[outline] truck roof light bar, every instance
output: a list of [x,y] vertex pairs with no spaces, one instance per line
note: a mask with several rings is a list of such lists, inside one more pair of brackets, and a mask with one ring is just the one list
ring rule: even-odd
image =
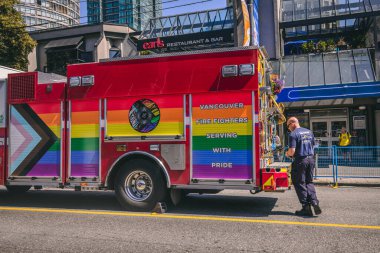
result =
[[81,85],[84,86],[90,86],[94,85],[94,75],[90,75],[86,76],[83,76],[82,79]]
[[238,74],[238,66],[236,65],[225,65],[227,66],[223,66],[222,71],[222,76],[225,77],[236,77]]
[[255,73],[255,65],[253,64],[241,64],[239,67],[239,75],[241,76],[254,75]]
[[81,77],[77,76],[75,77],[70,77],[69,82],[70,87],[77,87],[81,85]]

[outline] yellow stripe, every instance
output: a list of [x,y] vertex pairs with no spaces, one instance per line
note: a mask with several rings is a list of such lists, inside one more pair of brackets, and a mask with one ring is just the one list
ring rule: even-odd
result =
[[244,123],[222,124],[196,124],[193,120],[193,135],[199,136],[203,136],[207,134],[208,133],[236,133],[239,135],[251,135],[252,133],[252,121],[249,120],[248,123]]
[[57,213],[81,214],[98,215],[122,216],[129,217],[149,217],[154,218],[177,219],[194,220],[217,221],[231,222],[248,223],[260,223],[269,224],[290,225],[303,226],[326,227],[340,228],[361,229],[365,229],[380,230],[380,226],[365,225],[345,224],[322,223],[306,222],[287,221],[275,220],[253,219],[247,218],[230,218],[214,216],[198,216],[176,215],[165,214],[149,213],[118,212],[116,211],[93,211],[81,210],[59,209],[37,208],[11,207],[0,207],[0,211],[17,211],[34,212]]
[[82,124],[78,125],[72,125],[71,134],[71,138],[86,138],[99,137],[99,125],[97,124]]
[[59,138],[61,137],[61,135],[60,126],[48,126],[51,131]]
[[107,135],[115,137],[122,136],[139,136],[144,135],[149,136],[176,135],[182,135],[183,133],[183,123],[175,122],[165,122],[163,123],[159,123],[157,127],[152,131],[148,133],[140,133],[133,129],[130,124],[108,124],[107,127]]

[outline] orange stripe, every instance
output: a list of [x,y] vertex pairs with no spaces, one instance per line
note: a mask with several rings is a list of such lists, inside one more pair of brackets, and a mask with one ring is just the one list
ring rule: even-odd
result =
[[[179,108],[171,108],[169,109],[160,109],[160,122],[174,122],[183,121],[183,115],[184,117],[183,109]],[[124,123],[129,122],[129,110],[117,110],[113,111],[108,111],[107,114],[107,122],[110,123]]]
[[202,110],[199,108],[193,108],[193,118],[195,117],[210,118],[216,118],[221,117],[219,118],[238,117],[246,117],[249,119],[253,118],[252,117],[252,113],[251,106],[244,106],[244,108],[230,109],[224,109]]
[[99,112],[73,112],[71,118],[72,124],[90,124],[99,123]]
[[51,113],[47,114],[40,114],[38,115],[40,118],[46,125],[51,126],[60,126],[60,113]]

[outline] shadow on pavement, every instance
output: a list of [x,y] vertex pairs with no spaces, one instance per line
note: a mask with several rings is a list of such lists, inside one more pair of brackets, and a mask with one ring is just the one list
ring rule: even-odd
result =
[[[268,197],[246,196],[238,196],[206,194],[201,195],[197,194],[190,194],[181,201],[179,205],[175,206],[169,205],[167,213],[172,214],[203,215],[228,216],[239,217],[266,217],[270,215],[287,215],[294,216],[294,213],[281,211],[272,211],[276,204],[277,198]],[[112,191],[82,192],[76,192],[68,190],[31,190],[25,193],[16,195],[0,189],[0,206],[47,208],[76,209],[99,211],[123,211]]]

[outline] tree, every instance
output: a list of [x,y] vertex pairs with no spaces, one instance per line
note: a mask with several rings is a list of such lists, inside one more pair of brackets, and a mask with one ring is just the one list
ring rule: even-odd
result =
[[19,0],[1,0],[0,3],[0,64],[5,66],[21,70],[26,70],[28,65],[28,54],[32,51],[36,44],[34,40],[28,34],[25,29],[25,24],[22,18],[21,14],[14,9],[15,4],[17,4]]

